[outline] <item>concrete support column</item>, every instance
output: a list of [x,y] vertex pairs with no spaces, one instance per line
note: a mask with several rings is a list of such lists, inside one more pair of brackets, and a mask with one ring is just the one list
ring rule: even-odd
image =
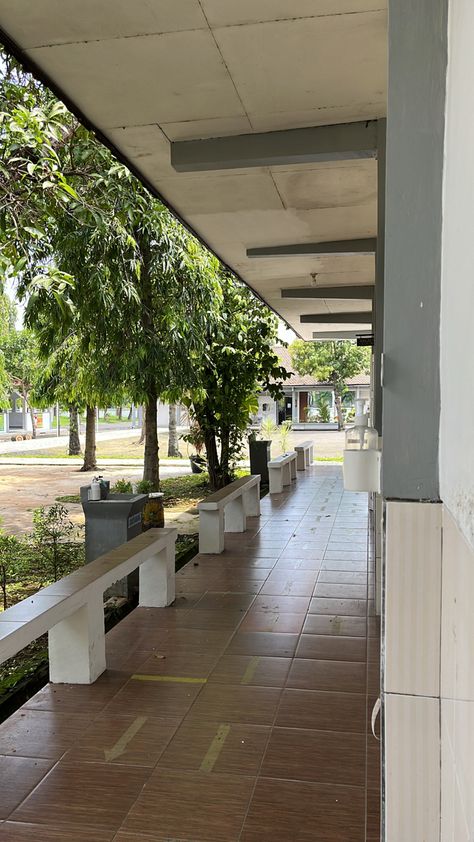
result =
[[440,294],[442,255],[443,183],[448,0],[389,0],[389,74],[386,146],[385,259],[383,292],[382,423],[383,443],[382,493],[385,501],[385,528],[382,605],[384,640],[382,646],[383,777],[383,841],[440,840],[440,649],[441,507],[439,503],[438,457],[440,406]]

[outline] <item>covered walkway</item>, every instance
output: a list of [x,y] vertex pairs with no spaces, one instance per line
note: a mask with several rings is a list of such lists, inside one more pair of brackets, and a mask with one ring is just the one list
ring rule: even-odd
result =
[[174,608],[137,609],[108,634],[108,671],[92,686],[48,685],[0,727],[0,767],[3,784],[0,794],[0,839],[6,842],[138,842],[142,840],[201,842],[365,842],[379,840],[379,745],[370,734],[369,716],[378,691],[379,631],[373,612],[373,565],[367,558],[367,495],[343,493],[340,467],[317,467],[299,475],[296,487],[275,498],[262,500],[262,514],[244,535],[226,536],[226,552],[221,556],[198,556],[178,574],[178,597]]

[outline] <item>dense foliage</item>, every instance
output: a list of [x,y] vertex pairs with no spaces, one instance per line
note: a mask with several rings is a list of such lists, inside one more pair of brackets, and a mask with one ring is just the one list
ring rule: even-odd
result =
[[206,353],[200,366],[196,370],[196,386],[188,396],[187,401],[191,416],[197,426],[195,436],[205,445],[211,487],[218,490],[232,480],[236,461],[241,453],[243,437],[247,431],[251,417],[258,409],[257,395],[261,389],[267,390],[276,400],[282,395],[281,383],[288,376],[272,348],[277,338],[277,319],[246,287],[224,273],[221,277],[222,299],[217,318],[206,330]]

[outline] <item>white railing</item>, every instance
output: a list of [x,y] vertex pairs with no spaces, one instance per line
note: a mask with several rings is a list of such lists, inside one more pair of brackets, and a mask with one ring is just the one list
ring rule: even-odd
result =
[[48,631],[50,682],[58,683],[92,684],[106,669],[103,595],[105,590],[139,567],[139,605],[146,607],[164,607],[175,600],[175,552],[176,528],[150,529],[150,530],[100,557],[64,578],[0,613],[0,664]]

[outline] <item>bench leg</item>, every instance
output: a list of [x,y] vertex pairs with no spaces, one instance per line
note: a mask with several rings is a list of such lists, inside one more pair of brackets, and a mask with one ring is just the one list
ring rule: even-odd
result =
[[291,470],[290,463],[288,462],[282,466],[283,474],[283,486],[287,486],[291,484]]
[[139,566],[139,606],[144,607],[165,607],[171,604],[175,598],[175,547],[174,543],[167,546]]
[[51,683],[91,684],[106,670],[103,596],[102,591],[90,596],[88,603],[49,630],[48,636],[49,644],[49,667]]
[[244,507],[248,517],[259,517],[261,512],[260,511],[260,482],[244,493]]
[[205,554],[219,554],[223,552],[224,548],[224,515],[223,511],[217,510],[200,510],[199,515],[199,552]]
[[283,492],[283,472],[284,466],[278,468],[269,468],[269,494],[275,494]]
[[290,468],[290,479],[292,480],[296,480],[297,476],[297,462],[296,458],[297,457],[293,458],[289,464]]
[[241,495],[227,504],[225,508],[225,531],[228,532],[238,533],[246,531],[246,512],[244,506],[243,496]]
[[297,451],[297,470],[302,471],[304,471],[306,467],[306,452],[308,451]]

